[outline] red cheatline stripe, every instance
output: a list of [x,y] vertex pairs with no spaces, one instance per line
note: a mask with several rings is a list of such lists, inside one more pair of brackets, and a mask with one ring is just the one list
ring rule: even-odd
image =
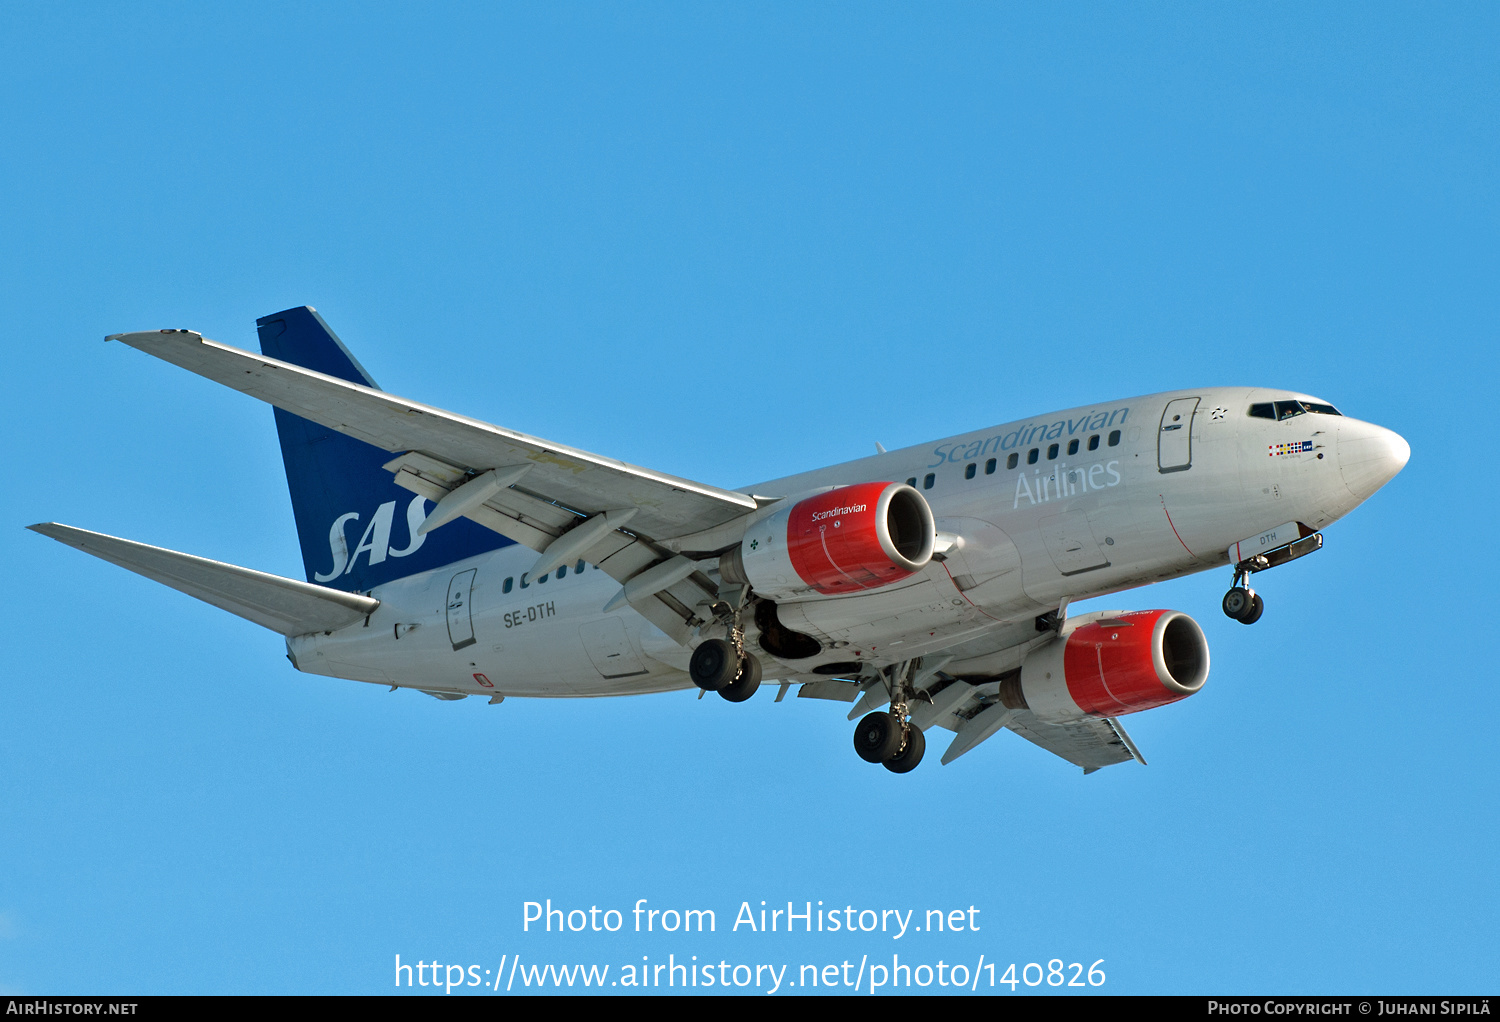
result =
[[1158,499],[1161,499],[1164,512],[1167,518],[1169,525],[1183,547],[1191,556],[1197,557],[1186,545],[1175,528],[1175,524],[1173,524],[1170,515],[1165,506],[1164,498],[1160,494]]
[[989,614],[976,604],[968,597],[966,592],[958,588],[956,580],[954,580],[952,574],[945,561],[941,564],[954,586],[956,592],[972,607],[983,615],[995,621],[1000,621],[1003,623],[1002,619],[996,618]]

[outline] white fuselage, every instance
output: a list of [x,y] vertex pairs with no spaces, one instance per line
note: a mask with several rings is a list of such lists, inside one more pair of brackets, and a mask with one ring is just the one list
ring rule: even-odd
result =
[[[1251,417],[1250,406],[1306,396],[1241,386],[1158,394],[1037,417],[757,485],[747,491],[780,497],[868,481],[912,481],[932,507],[939,530],[962,538],[942,559],[898,584],[856,595],[781,600],[777,609],[781,624],[817,638],[824,651],[806,660],[778,661],[764,654],[766,678],[812,681],[853,663],[881,665],[940,652],[954,656],[946,670],[980,676],[1012,668],[1037,637],[1032,620],[1067,600],[1080,600],[1227,564],[1230,545],[1291,521],[1319,530],[1351,511],[1401,469],[1409,452],[1404,441],[1386,429],[1336,414],[1305,413],[1282,419]],[[619,695],[692,687],[685,670],[690,650],[677,645],[628,607],[602,612],[621,584],[593,565],[527,579],[538,554],[522,545],[510,546],[377,588],[380,607],[362,625],[288,640],[293,661],[305,672],[423,689],[435,693],[564,697]]]

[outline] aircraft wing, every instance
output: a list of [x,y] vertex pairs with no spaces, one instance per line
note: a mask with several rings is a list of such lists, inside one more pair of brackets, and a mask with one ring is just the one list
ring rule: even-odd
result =
[[[951,678],[947,684],[936,686],[916,702],[911,715],[912,722],[930,735],[939,727],[956,733],[941,759],[945,766],[1006,728],[1038,746],[1084,769],[1086,774],[1106,766],[1135,760],[1145,765],[1145,759],[1116,718],[1085,718],[1062,725],[1043,722],[1028,710],[1007,707],[993,695],[984,696],[978,688],[960,680]],[[889,700],[884,687],[867,681],[864,688],[850,680],[826,679],[804,684],[798,696],[853,702],[859,692],[864,691],[864,697],[848,714],[850,721]]]
[[1006,725],[1017,734],[1044,749],[1084,769],[1086,774],[1106,766],[1136,760],[1145,765],[1145,760],[1117,720],[1088,718],[1063,725],[1044,723],[1029,712],[1022,711],[1013,715]]
[[[675,580],[665,588],[640,585],[621,594],[636,609],[679,643],[688,639],[698,605],[715,595],[712,583],[662,542],[731,523],[761,506],[754,496],[683,479],[520,433],[214,341],[182,329],[111,335],[117,340],[282,409],[399,455],[386,465],[400,485],[439,503],[430,516],[437,522],[462,515],[537,551],[586,558],[623,583],[646,573]],[[592,517],[610,513],[610,520],[628,511],[628,534],[599,520],[560,545],[557,541]]]
[[589,513],[611,509],[639,508],[631,527],[660,538],[686,535],[725,523],[758,508],[754,497],[657,472],[503,428],[209,340],[189,331],[153,331],[112,335],[117,340],[261,400],[391,452],[420,451],[473,473],[523,464],[531,466],[521,486],[567,508]]
[[137,573],[286,636],[341,628],[369,615],[381,604],[379,600],[208,559],[55,523],[32,524],[29,529]]

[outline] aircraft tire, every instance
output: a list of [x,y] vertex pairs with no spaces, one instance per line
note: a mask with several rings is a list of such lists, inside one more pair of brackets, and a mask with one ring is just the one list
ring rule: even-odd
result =
[[1223,598],[1221,606],[1225,615],[1234,620],[1243,621],[1245,617],[1253,608],[1254,600],[1254,595],[1250,590],[1236,586],[1228,591]]
[[689,673],[694,685],[706,691],[719,691],[732,682],[738,672],[738,665],[734,650],[727,640],[714,638],[704,641],[695,649],[690,660]]
[[755,655],[747,654],[740,665],[740,669],[734,680],[720,689],[719,693],[725,700],[736,703],[748,700],[758,690],[761,680],[761,663]]
[[854,743],[857,754],[868,763],[882,763],[892,758],[900,749],[903,737],[901,723],[889,712],[877,711],[869,714],[860,720],[854,735]]
[[1256,623],[1262,616],[1264,609],[1264,602],[1262,598],[1259,594],[1252,594],[1252,598],[1250,606],[1247,611],[1242,617],[1238,618],[1243,624],[1248,625]]
[[885,767],[891,772],[901,774],[913,770],[922,760],[925,750],[925,738],[921,729],[913,725],[908,725],[906,747],[893,757],[884,761]]

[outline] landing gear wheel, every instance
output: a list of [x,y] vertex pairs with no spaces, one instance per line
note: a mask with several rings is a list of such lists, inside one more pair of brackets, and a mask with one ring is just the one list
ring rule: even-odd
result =
[[892,758],[900,751],[903,738],[902,724],[891,713],[876,710],[860,720],[854,735],[854,743],[857,754],[866,761],[872,763],[882,763]]
[[1245,625],[1250,625],[1256,623],[1262,615],[1264,610],[1264,602],[1260,594],[1252,594],[1251,605],[1243,616],[1239,617],[1238,620]]
[[1237,586],[1228,591],[1222,599],[1222,609],[1225,615],[1235,620],[1243,621],[1246,615],[1250,612],[1257,597],[1248,589]]
[[720,691],[735,680],[739,666],[735,652],[730,643],[723,639],[708,639],[700,644],[694,651],[690,660],[689,673],[694,684],[705,691]]
[[745,701],[755,694],[761,682],[761,664],[757,657],[748,653],[740,662],[738,674],[733,681],[718,690],[720,694],[725,700],[736,703]]
[[906,746],[892,758],[885,760],[884,765],[891,772],[900,774],[911,771],[921,762],[925,749],[925,738],[921,729],[913,725],[907,725]]

